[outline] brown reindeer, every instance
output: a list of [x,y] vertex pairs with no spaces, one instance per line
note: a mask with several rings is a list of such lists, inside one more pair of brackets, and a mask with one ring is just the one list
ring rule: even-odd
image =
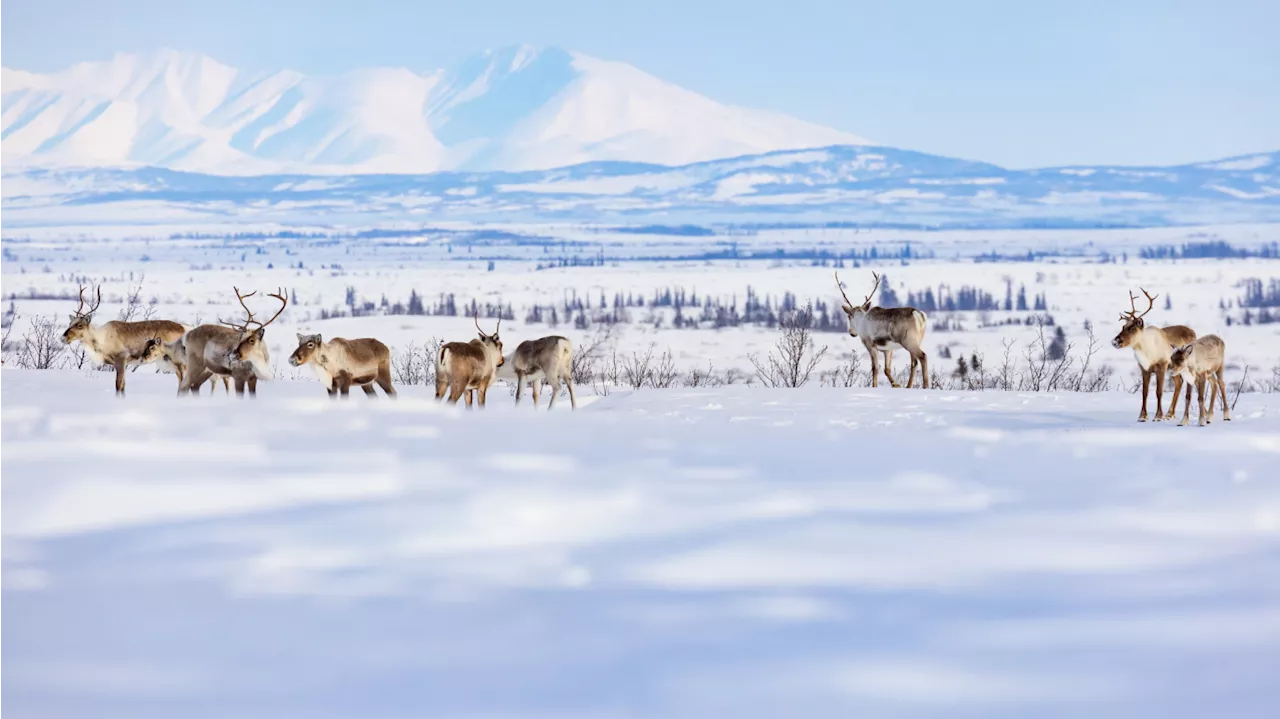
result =
[[359,385],[368,396],[377,396],[372,384],[377,383],[389,397],[395,397],[396,393],[391,380],[391,358],[389,348],[379,340],[368,338],[350,340],[335,338],[325,342],[320,334],[306,335],[298,333],[298,346],[289,359],[289,364],[295,367],[310,364],[330,396],[348,396],[352,384]]
[[[1143,318],[1150,312],[1158,295],[1153,296],[1141,288],[1149,303],[1148,309],[1140,313],[1136,310],[1136,296],[1130,290],[1131,311],[1120,313],[1120,320],[1125,324],[1113,340],[1113,346],[1118,349],[1132,347],[1142,375],[1142,405],[1138,421],[1145,422],[1148,418],[1147,401],[1151,378],[1155,377],[1157,406],[1155,421],[1173,419],[1179,395],[1184,381],[1182,375],[1175,375],[1173,395],[1168,413],[1163,415],[1162,400],[1166,374],[1173,349],[1195,341],[1196,333],[1188,327],[1180,325],[1162,327],[1146,327]],[[1188,402],[1190,393],[1188,386]]]
[[905,349],[911,357],[911,366],[908,378],[907,389],[913,386],[916,368],[919,364],[923,388],[929,388],[929,378],[927,356],[921,347],[924,337],[927,320],[926,314],[912,307],[896,308],[872,307],[872,299],[880,282],[880,276],[873,272],[875,282],[870,294],[866,296],[863,303],[855,306],[845,292],[836,272],[835,279],[845,302],[842,308],[847,315],[849,335],[861,339],[870,356],[872,364],[872,387],[878,387],[878,370],[877,351],[884,355],[884,373],[893,387],[900,387],[892,375],[892,356],[895,349]]
[[230,376],[234,382],[237,395],[243,395],[247,385],[250,396],[256,395],[257,379],[269,380],[273,378],[268,350],[264,337],[265,327],[278,318],[288,304],[282,290],[269,296],[282,302],[280,309],[265,324],[256,320],[244,300],[257,294],[242,295],[237,288],[233,288],[248,318],[240,323],[223,321],[222,325],[201,325],[188,332],[185,337],[187,368],[179,393],[187,390],[197,393],[205,380],[214,375]]
[[576,409],[576,399],[571,376],[572,356],[572,344],[567,338],[560,336],[549,336],[540,339],[524,341],[518,345],[509,362],[497,374],[498,378],[508,380],[515,378],[517,386],[515,400],[516,406],[520,403],[526,381],[531,385],[534,408],[538,407],[540,386],[544,382],[550,385],[552,392],[548,408],[552,409],[559,394],[562,381],[567,386],[572,409]]
[[166,320],[148,320],[132,322],[110,321],[95,327],[92,323],[93,316],[102,302],[101,287],[97,287],[97,297],[89,308],[85,309],[84,287],[80,287],[78,308],[71,316],[71,323],[62,335],[63,342],[69,344],[78,340],[94,362],[113,366],[116,374],[115,385],[117,395],[125,394],[125,370],[127,365],[137,362],[149,340],[157,337],[169,341],[180,339],[186,330],[180,323]]
[[478,391],[480,407],[485,407],[487,390],[494,379],[497,370],[505,361],[502,355],[502,344],[499,337],[500,317],[493,335],[485,334],[478,324],[478,310],[474,319],[480,337],[467,342],[447,342],[440,350],[436,368],[436,400],[443,398],[448,390],[450,404],[456,404],[465,392],[467,408],[472,407],[472,388]]
[[[1190,386],[1195,383],[1199,408],[1199,426],[1211,423],[1215,399],[1220,398],[1223,404],[1223,421],[1230,421],[1230,410],[1226,396],[1226,387],[1222,376],[1225,359],[1225,344],[1217,335],[1208,335],[1174,350],[1170,358],[1170,370],[1187,383],[1188,390],[1183,417],[1178,426],[1188,425],[1191,401]],[[1207,412],[1205,402],[1205,382],[1210,384],[1211,389]]]

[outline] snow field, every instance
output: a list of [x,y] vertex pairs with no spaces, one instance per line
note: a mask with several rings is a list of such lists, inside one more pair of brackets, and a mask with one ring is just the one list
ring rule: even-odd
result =
[[1231,422],[1188,428],[1135,423],[1136,398],[1126,394],[1069,395],[812,388],[643,391],[595,398],[575,412],[538,413],[500,400],[481,413],[436,405],[425,388],[406,388],[398,400],[329,400],[315,382],[265,382],[256,399],[173,397],[173,377],[131,374],[128,397],[118,400],[101,374],[0,371],[3,406],[3,580],[6,713],[114,716],[496,716],[777,716],[780,710],[814,716],[1205,716],[1266,716],[1275,710],[1280,556],[1280,401],[1273,395],[1243,395]]

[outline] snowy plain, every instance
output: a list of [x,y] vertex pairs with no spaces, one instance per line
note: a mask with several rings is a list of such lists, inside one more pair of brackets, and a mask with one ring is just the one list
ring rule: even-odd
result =
[[328,400],[312,382],[264,382],[257,398],[176,399],[171,376],[134,373],[126,400],[115,398],[101,373],[6,371],[0,373],[3,408],[4,711],[8,716],[559,716],[1273,716],[1280,699],[1275,669],[1280,663],[1280,399],[1275,395],[1242,395],[1232,421],[1203,428],[1134,423],[1133,395],[729,388],[618,393],[548,414],[495,401],[485,413],[441,407],[420,387],[403,389],[399,400]]
[[[12,716],[598,717],[815,716],[1272,716],[1280,704],[1280,471],[1280,394],[1241,393],[1232,421],[1203,428],[1136,422],[1139,398],[1122,390],[1092,394],[921,391],[848,387],[663,389],[579,388],[579,411],[516,409],[502,386],[482,413],[436,405],[427,386],[401,386],[399,399],[330,401],[309,371],[286,365],[295,331],[383,339],[392,349],[475,336],[469,316],[383,315],[322,318],[356,304],[440,299],[512,306],[501,332],[509,350],[521,340],[557,333],[585,346],[599,329],[528,321],[528,309],[580,296],[589,305],[677,288],[741,305],[748,287],[775,306],[787,295],[832,306],[839,298],[830,263],[786,257],[796,249],[859,253],[913,248],[923,258],[843,261],[849,295],[862,298],[876,269],[896,293],[973,286],[1003,300],[1006,287],[1046,297],[1047,311],[1079,347],[1090,322],[1101,345],[1092,361],[1115,368],[1115,387],[1134,385],[1133,353],[1108,346],[1131,289],[1160,294],[1151,319],[1217,333],[1227,342],[1227,384],[1280,365],[1280,324],[1240,324],[1245,281],[1280,277],[1276,259],[1142,260],[1142,248],[1222,241],[1251,251],[1278,241],[1275,224],[1095,230],[718,229],[712,237],[652,235],[575,224],[445,225],[390,238],[347,236],[331,225],[138,224],[138,208],[122,208],[121,222],[5,228],[0,284],[15,340],[39,317],[64,325],[78,286],[100,283],[105,297],[98,321],[116,317],[133,287],[147,312],[193,324],[237,315],[232,288],[288,291],[298,299],[266,333],[278,375],[256,397],[174,398],[175,378],[145,368],[129,374],[127,398],[112,396],[110,375],[89,368],[0,372],[5,709]],[[749,354],[766,353],[779,334],[762,326],[673,328],[670,308],[633,307],[610,341],[620,354],[670,348],[677,369],[750,370]],[[997,361],[1007,339],[1018,358],[1032,337],[1025,310],[934,314],[964,327],[925,334],[934,369],[948,376],[960,354]],[[864,350],[839,331],[818,333],[826,371]],[[729,244],[757,254],[754,259],[706,259]],[[551,266],[602,257],[602,266]]]

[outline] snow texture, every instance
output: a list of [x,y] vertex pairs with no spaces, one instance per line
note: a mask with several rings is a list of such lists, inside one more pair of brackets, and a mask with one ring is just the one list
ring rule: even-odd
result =
[[1264,717],[1280,709],[1280,582],[1280,399],[1243,395],[1232,421],[1203,428],[1134,423],[1136,397],[1124,394],[1062,396],[895,390],[672,390],[617,394],[548,414],[497,399],[482,413],[440,407],[420,388],[404,388],[399,400],[330,401],[314,382],[263,382],[257,400],[174,398],[172,376],[132,373],[127,399],[116,399],[102,373],[2,371],[3,382],[4,708],[6,716],[196,717],[549,716],[917,716]]

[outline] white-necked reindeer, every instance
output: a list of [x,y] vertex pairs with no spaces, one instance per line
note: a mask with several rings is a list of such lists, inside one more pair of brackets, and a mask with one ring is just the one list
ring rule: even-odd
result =
[[83,294],[86,288],[80,287],[79,305],[62,337],[64,343],[80,342],[91,359],[97,363],[111,365],[116,373],[115,386],[117,394],[123,395],[125,391],[125,370],[127,365],[138,362],[150,339],[156,338],[171,341],[181,338],[186,328],[176,322],[165,320],[148,320],[129,322],[112,320],[98,326],[92,325],[92,319],[102,300],[101,287],[97,289],[97,300],[86,310]]
[[[1162,405],[1165,380],[1173,349],[1194,342],[1197,334],[1189,327],[1178,325],[1163,327],[1146,327],[1143,318],[1152,310],[1156,298],[1140,288],[1149,302],[1149,307],[1140,314],[1136,309],[1136,296],[1130,291],[1131,311],[1120,313],[1120,320],[1125,324],[1113,340],[1113,346],[1118,349],[1132,347],[1142,375],[1142,405],[1138,421],[1144,422],[1148,419],[1147,401],[1151,379],[1155,377],[1157,406],[1155,421],[1174,418],[1178,396],[1184,380],[1180,374],[1175,375],[1174,390],[1168,414],[1164,414]],[[1188,403],[1190,395],[1190,387],[1188,387]]]
[[436,373],[436,400],[443,398],[448,390],[448,401],[455,405],[465,392],[467,408],[472,406],[472,395],[470,390],[476,390],[479,396],[478,400],[481,407],[485,407],[487,390],[494,380],[497,370],[505,361],[502,355],[502,344],[499,337],[500,317],[493,335],[485,334],[478,324],[478,310],[474,320],[480,337],[469,342],[452,342],[444,344],[437,358]]
[[376,382],[388,396],[395,397],[396,393],[391,380],[391,358],[389,348],[377,339],[365,338],[350,340],[335,337],[325,343],[320,334],[308,335],[297,334],[298,346],[289,359],[289,364],[295,367],[310,364],[330,396],[348,396],[352,384],[359,385],[368,396],[377,396],[372,386]]
[[[1184,415],[1178,426],[1188,425],[1191,402],[1190,388],[1193,381],[1196,387],[1199,410],[1199,425],[1203,426],[1212,421],[1215,398],[1220,398],[1223,406],[1223,420],[1230,421],[1230,410],[1226,396],[1226,386],[1222,375],[1225,359],[1225,344],[1217,335],[1208,335],[1173,350],[1170,360],[1170,370],[1187,383],[1188,391],[1184,409]],[[1205,397],[1205,382],[1210,384],[1210,397],[1206,412]]]
[[911,369],[908,376],[907,389],[913,386],[916,368],[919,364],[923,388],[930,388],[927,357],[921,346],[924,338],[927,321],[925,313],[914,308],[884,308],[872,306],[872,299],[880,282],[880,276],[873,271],[875,282],[871,292],[860,305],[854,305],[845,292],[836,271],[835,280],[846,303],[841,307],[848,317],[848,334],[861,340],[870,355],[872,366],[872,387],[878,387],[879,370],[877,352],[882,353],[884,358],[884,373],[893,387],[900,387],[892,375],[892,358],[894,350],[905,349],[911,357]]
[[572,408],[576,410],[576,399],[571,376],[572,360],[572,343],[567,338],[560,336],[550,336],[539,339],[525,341],[519,344],[511,357],[497,373],[497,378],[516,381],[515,405],[520,403],[526,382],[531,386],[534,408],[538,406],[541,384],[545,382],[550,385],[551,393],[548,409],[552,409],[559,394],[562,382],[567,386]]
[[256,395],[257,379],[269,380],[273,378],[268,348],[265,342],[265,328],[283,313],[288,301],[282,290],[268,296],[281,301],[280,309],[265,324],[256,320],[244,301],[257,293],[242,295],[237,288],[233,288],[248,318],[242,323],[222,322],[227,326],[213,325],[202,325],[191,330],[185,337],[187,360],[187,370],[179,392],[189,390],[197,394],[202,383],[213,375],[223,375],[232,377],[237,395],[243,395],[247,385],[250,395]]

